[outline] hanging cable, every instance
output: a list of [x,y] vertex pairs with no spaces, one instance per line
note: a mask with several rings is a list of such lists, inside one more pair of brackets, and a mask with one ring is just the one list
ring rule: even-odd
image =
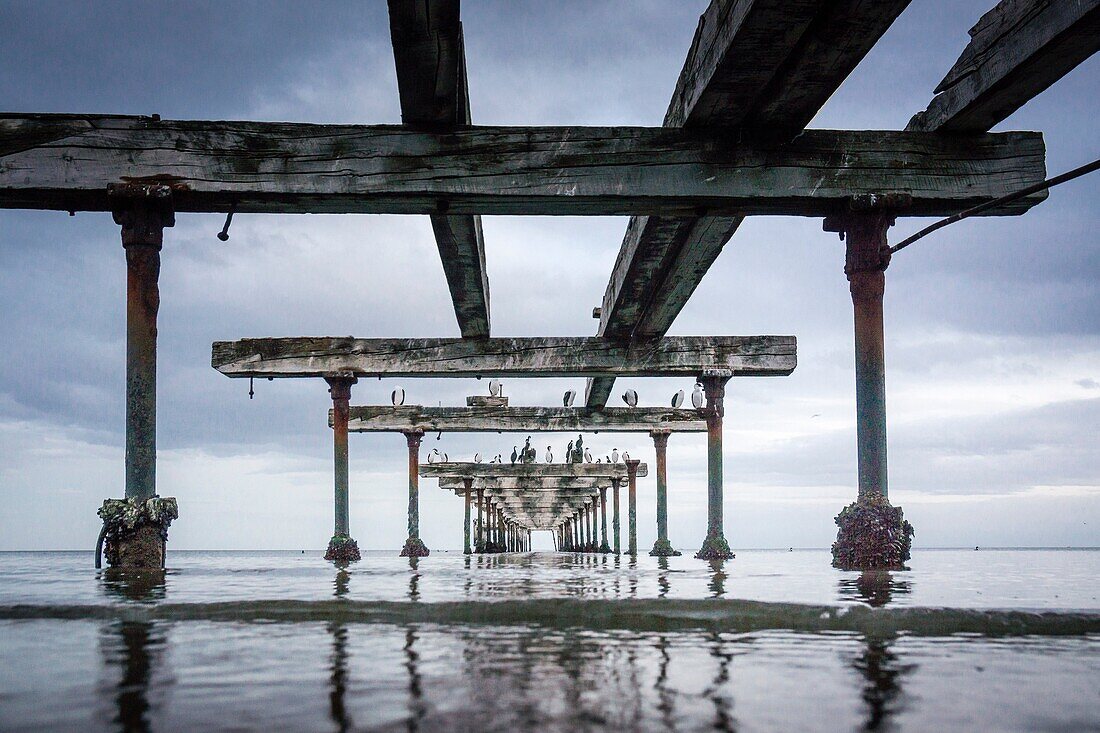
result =
[[988,210],[1020,199],[1030,195],[1056,186],[1100,169],[1100,158],[1088,164],[1013,193],[968,209],[936,222],[912,235],[890,248],[891,255],[895,253],[933,232],[946,226]]

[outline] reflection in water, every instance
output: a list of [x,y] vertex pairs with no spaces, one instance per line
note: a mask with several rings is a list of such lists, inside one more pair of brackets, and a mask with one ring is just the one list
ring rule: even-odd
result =
[[[893,727],[894,718],[903,708],[903,698],[901,684],[902,677],[914,669],[916,665],[901,664],[896,653],[891,650],[895,637],[868,637],[864,641],[863,651],[850,663],[865,679],[860,695],[867,709],[863,730],[886,730]],[[846,576],[841,578],[838,584],[838,595],[842,601],[859,601],[874,607],[884,607],[890,604],[895,594],[904,595],[912,593],[912,583],[908,580],[897,579],[889,570],[859,572],[857,577]]]
[[347,686],[348,670],[348,653],[347,649],[348,631],[345,624],[337,622],[330,622],[327,628],[333,639],[333,648],[330,657],[329,702],[330,716],[338,731],[342,732],[352,729],[353,723],[345,704],[345,697]]
[[167,574],[165,570],[139,570],[115,568],[109,568],[101,571],[97,574],[102,584],[101,586],[107,596],[123,600],[146,602],[159,601],[166,597],[166,584]]
[[861,691],[861,697],[867,708],[863,729],[870,731],[891,729],[896,715],[904,709],[904,699],[901,686],[902,677],[912,672],[918,666],[914,664],[901,664],[897,654],[891,649],[894,639],[868,637],[865,642],[865,648],[861,655],[852,661],[852,666],[864,677],[865,683]]
[[[159,674],[166,641],[165,628],[161,624],[145,621],[124,621],[103,626],[101,644],[105,672],[117,674],[117,681],[113,686],[113,695],[105,694],[103,699],[113,698],[115,704],[109,718],[123,731],[146,731],[150,729],[150,683],[154,674]],[[137,570],[110,568],[99,573],[105,595],[128,601],[151,602],[164,599],[166,594],[166,574],[164,570]]]
[[408,558],[410,571],[409,584],[408,599],[413,602],[418,601],[420,597],[419,588],[420,575],[419,568],[419,558],[414,556]]
[[341,598],[345,596],[349,593],[351,575],[346,569],[346,565],[336,567],[338,567],[334,582],[334,594],[337,598]]
[[668,649],[668,639],[662,634],[657,637],[657,647],[660,658],[655,686],[657,693],[657,708],[661,716],[662,722],[667,730],[675,729],[673,716],[674,708],[674,695],[670,690],[668,684],[668,668],[671,658]]
[[912,594],[912,582],[907,579],[896,579],[891,571],[883,570],[877,571],[864,571],[854,578],[848,573],[838,581],[838,596],[841,601],[857,601],[866,603],[873,607],[882,607],[889,604],[895,594],[902,595]]
[[103,700],[112,699],[115,705],[108,716],[122,731],[150,731],[149,713],[151,709],[150,694],[151,681],[155,673],[160,674],[165,647],[165,631],[162,625],[151,622],[120,622],[103,627],[101,641],[104,669],[108,674],[108,679],[118,680],[107,685],[112,689],[104,690]]
[[416,636],[414,628],[410,626],[406,629],[404,651],[406,660],[405,665],[409,675],[409,716],[407,720],[407,728],[410,732],[419,730],[424,717],[426,710],[423,694],[421,676],[418,669],[419,656],[414,647]]
[[725,594],[724,583],[728,576],[723,570],[725,561],[721,559],[711,559],[709,563],[711,570],[711,578],[707,585],[712,598],[719,598]]
[[[722,731],[735,731],[736,727],[732,714],[733,701],[731,696],[722,692],[730,680],[729,668],[734,656],[732,652],[726,648],[719,634],[715,633],[711,638],[711,654],[717,661],[718,670],[715,680],[705,693],[714,703],[716,712],[715,729]],[[721,559],[713,561],[721,564]]]
[[658,557],[657,560],[658,569],[659,569],[657,580],[658,586],[658,598],[666,598],[670,587],[668,580],[668,575],[669,565],[667,557]]

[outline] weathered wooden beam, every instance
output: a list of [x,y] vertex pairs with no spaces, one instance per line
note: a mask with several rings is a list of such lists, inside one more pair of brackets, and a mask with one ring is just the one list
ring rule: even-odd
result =
[[663,123],[670,127],[698,125],[736,127],[771,135],[794,132],[805,126],[900,14],[911,0],[713,0],[702,16]]
[[[422,464],[419,468],[421,478],[474,478],[475,482],[494,478],[503,479],[536,479],[549,478],[562,479],[578,477],[609,480],[613,478],[626,479],[628,469],[624,463],[594,463],[572,464],[563,463],[543,464],[503,464],[460,462],[444,462],[446,463]],[[646,464],[639,464],[639,476],[646,476]]]
[[[787,140],[807,124],[908,4],[907,0],[714,0],[702,16],[663,123],[667,127],[718,126],[737,127],[748,135]],[[741,222],[742,216],[696,216],[684,218],[632,217],[604,296],[599,334],[618,339],[664,335]],[[605,405],[615,382],[610,378],[590,379],[586,392],[586,404],[593,408]]]
[[926,110],[913,117],[907,130],[977,133],[988,131],[1100,49],[1100,0],[1003,0],[984,15],[970,31],[971,40],[956,63],[936,88],[936,94]]
[[[403,123],[442,131],[471,124],[463,39],[458,0],[388,0],[389,16]],[[431,220],[445,275],[462,335],[468,338],[483,338],[489,335],[489,290],[480,217],[433,214]]]
[[633,376],[697,376],[707,370],[727,370],[734,376],[786,376],[796,367],[796,339],[792,336],[754,336],[746,337],[669,337],[655,341],[619,344],[592,337],[496,338],[475,341],[460,339],[359,339],[344,337],[247,339],[230,342],[213,342],[211,366],[230,377],[329,377],[337,375],[406,377],[411,376],[458,377],[497,376],[554,377],[610,375]]
[[[494,493],[505,492],[535,493],[540,494],[576,491],[589,491],[601,485],[610,485],[612,479],[608,477],[576,476],[548,476],[534,477],[494,476],[474,478],[474,486]],[[439,476],[440,489],[460,491],[465,477]]]
[[[581,408],[515,407],[482,407],[356,406],[350,410],[349,432],[407,432],[421,430],[426,433],[449,432],[517,432],[521,433],[544,432],[649,432],[653,430],[666,430],[672,432],[706,432],[706,423],[703,414],[693,409],[653,408],[607,408],[600,410]],[[328,423],[332,425],[332,414],[330,410]]]
[[[172,186],[175,211],[449,214],[680,215],[705,211],[713,215],[776,214],[818,216],[844,212],[852,195],[903,192],[913,195],[909,215],[947,215],[1044,180],[1044,143],[1039,133],[990,134],[957,141],[933,134],[880,131],[809,131],[789,143],[775,146],[744,143],[718,132],[659,128],[475,127],[442,133],[391,126],[320,125],[246,122],[178,122],[136,117],[26,116],[0,115],[0,208],[108,210],[107,183],[122,181],[159,181]],[[1022,213],[1043,198],[1037,195],[990,214]]]

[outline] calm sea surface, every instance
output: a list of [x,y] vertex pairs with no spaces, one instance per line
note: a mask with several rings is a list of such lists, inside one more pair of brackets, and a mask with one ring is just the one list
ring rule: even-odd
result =
[[1100,731],[1100,550],[918,550],[908,572],[859,574],[833,570],[826,551],[743,551],[726,563],[541,553],[480,557],[438,552],[418,563],[377,552],[343,571],[320,559],[320,552],[170,552],[168,572],[123,576],[91,569],[91,553],[0,553],[0,730],[525,730],[1037,730]]

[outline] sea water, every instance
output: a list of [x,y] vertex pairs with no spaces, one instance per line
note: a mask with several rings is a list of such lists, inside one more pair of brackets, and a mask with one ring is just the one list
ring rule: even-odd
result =
[[122,574],[92,570],[90,553],[0,553],[0,730],[651,730],[1100,730],[1100,550],[917,550],[907,572],[855,573],[831,569],[827,551],[742,551],[730,562],[704,562],[693,559],[535,553],[470,557],[438,551],[419,561],[395,557],[396,551],[367,553],[363,561],[339,569],[320,559],[320,552],[172,552],[165,573]]

